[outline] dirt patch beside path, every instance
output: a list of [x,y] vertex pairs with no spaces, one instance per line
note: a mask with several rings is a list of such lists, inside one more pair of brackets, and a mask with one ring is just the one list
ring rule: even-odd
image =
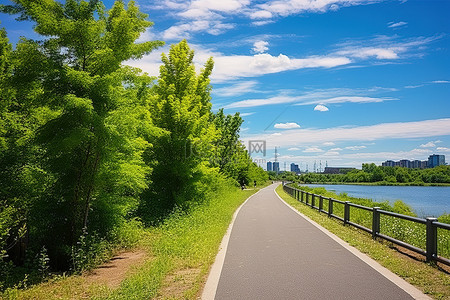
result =
[[114,257],[106,263],[84,275],[87,283],[106,284],[109,288],[113,289],[117,288],[125,277],[128,271],[131,267],[140,263],[144,261],[146,255],[145,251],[141,250],[140,251],[124,252]]

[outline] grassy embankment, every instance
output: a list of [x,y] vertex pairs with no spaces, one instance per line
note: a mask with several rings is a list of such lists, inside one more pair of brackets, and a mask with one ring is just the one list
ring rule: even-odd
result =
[[[326,215],[310,208],[304,204],[299,202],[283,191],[282,186],[279,186],[276,191],[286,202],[302,213],[362,252],[368,255],[390,270],[435,299],[450,299],[450,276],[433,265],[406,256],[395,249],[390,243],[384,242],[374,241],[369,234],[354,227],[350,226],[343,226],[342,222],[330,218]],[[357,222],[365,220],[362,224],[367,227],[367,222],[371,221],[370,217],[358,216],[352,209],[351,214],[352,221]],[[343,211],[339,206],[335,205],[334,213],[342,217]],[[394,224],[391,230],[399,230],[401,224]],[[362,202],[367,206],[369,200],[363,198]],[[326,197],[331,197],[332,193],[326,192]],[[324,200],[324,207],[327,208],[328,203]],[[334,194],[333,198],[341,198],[345,196],[340,197]],[[313,191],[317,194],[321,191],[316,189]],[[381,226],[387,227],[385,222]],[[405,234],[408,234],[409,230],[405,230]],[[354,198],[352,199],[355,204]]]
[[24,290],[12,289],[3,294],[3,299],[148,299],[196,299],[200,294],[210,268],[219,249],[219,245],[231,220],[234,211],[251,195],[258,190],[248,190],[242,191],[236,188],[222,187],[209,203],[197,206],[188,213],[175,213],[165,221],[163,225],[151,228],[143,229],[141,233],[142,237],[137,247],[147,253],[147,258],[142,264],[133,267],[117,289],[110,289],[105,284],[91,283],[87,282],[84,276],[78,276],[60,277]]
[[[425,225],[384,215],[381,215],[380,222],[381,233],[403,241],[422,249],[426,249],[426,227]],[[344,193],[338,195],[328,191],[324,188],[313,188],[302,186],[301,189],[320,195],[343,201],[347,201],[368,207],[379,207],[383,210],[392,211],[398,213],[412,216],[416,216],[410,207],[402,201],[398,200],[391,206],[388,201],[381,202],[377,202],[367,199],[351,197]],[[351,221],[364,226],[371,229],[372,223],[372,212],[352,207],[350,216]],[[440,256],[450,258],[450,233],[448,230],[438,229],[438,252]],[[344,204],[334,203],[334,208],[333,213],[343,218],[344,214]],[[446,214],[438,218],[439,222],[450,223],[450,215]],[[328,200],[324,198],[323,202],[324,208],[328,210]]]

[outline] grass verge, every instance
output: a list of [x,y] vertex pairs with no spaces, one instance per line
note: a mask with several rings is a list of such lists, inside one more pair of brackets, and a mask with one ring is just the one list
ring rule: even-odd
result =
[[194,299],[198,298],[206,281],[208,272],[216,257],[220,243],[231,221],[233,213],[245,200],[258,190],[243,190],[223,186],[209,203],[197,206],[188,213],[175,213],[159,226],[142,230],[142,238],[139,247],[147,252],[147,258],[141,265],[133,267],[117,289],[112,289],[103,284],[88,283],[83,276],[73,276],[56,278],[45,283],[37,285],[25,290],[13,289],[3,295],[3,299]]
[[433,265],[416,260],[398,252],[390,243],[374,241],[369,234],[354,227],[347,226],[343,226],[341,222],[330,218],[326,215],[315,210],[304,204],[299,202],[283,191],[281,184],[276,190],[282,199],[299,211],[360,251],[366,254],[391,271],[404,279],[431,297],[438,299],[450,299],[450,276]]

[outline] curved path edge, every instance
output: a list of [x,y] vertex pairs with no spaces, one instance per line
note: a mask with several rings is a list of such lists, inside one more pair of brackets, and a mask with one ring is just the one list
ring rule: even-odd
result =
[[391,271],[384,267],[376,261],[367,255],[363,253],[343,240],[320,225],[305,215],[300,212],[296,209],[283,200],[274,189],[273,191],[282,202],[291,209],[309,222],[324,233],[342,246],[386,278],[410,295],[415,299],[424,300],[430,300],[432,299],[417,288],[406,281]]
[[259,193],[262,189],[250,196],[237,208],[232,217],[232,219],[219,247],[219,251],[209,273],[207,280],[202,293],[201,299],[206,300],[213,300],[215,297],[220,277],[224,263],[228,245],[232,230],[234,224],[237,216],[242,207],[246,204],[248,200]]

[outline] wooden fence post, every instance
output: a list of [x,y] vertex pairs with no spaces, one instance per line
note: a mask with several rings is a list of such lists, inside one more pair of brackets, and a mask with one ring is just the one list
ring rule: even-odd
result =
[[374,207],[373,210],[372,229],[372,238],[375,239],[380,231],[380,214],[378,210],[381,208],[379,207]]
[[437,221],[437,218],[426,217],[426,261],[429,262],[436,259],[437,255],[437,228],[433,223]]

